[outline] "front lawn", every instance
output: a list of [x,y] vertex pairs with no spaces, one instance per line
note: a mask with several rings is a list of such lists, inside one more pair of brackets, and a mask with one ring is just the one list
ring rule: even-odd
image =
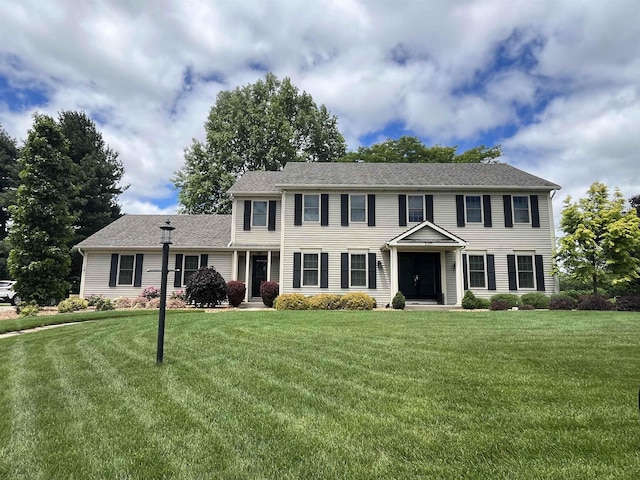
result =
[[164,366],[155,365],[157,315],[126,316],[0,339],[0,478],[48,479],[79,478],[519,478],[614,479],[637,478],[640,467],[640,426],[637,397],[640,380],[640,314],[618,312],[250,312],[235,311],[222,313],[168,312]]

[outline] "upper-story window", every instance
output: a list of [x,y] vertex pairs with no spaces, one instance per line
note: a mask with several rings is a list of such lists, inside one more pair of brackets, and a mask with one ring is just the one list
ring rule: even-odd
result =
[[529,196],[513,196],[513,207],[514,223],[529,223]]
[[252,216],[252,222],[253,226],[267,226],[268,201],[253,201]]
[[408,222],[424,222],[424,203],[423,205],[424,198],[423,196],[419,196],[410,195],[408,198]]
[[351,222],[366,222],[366,195],[350,195],[350,218]]
[[315,222],[319,221],[320,217],[320,206],[319,195],[304,195],[303,212],[303,217],[305,222]]
[[481,196],[477,195],[471,196],[469,195],[465,197],[466,209],[466,221],[469,223],[482,223],[482,209]]

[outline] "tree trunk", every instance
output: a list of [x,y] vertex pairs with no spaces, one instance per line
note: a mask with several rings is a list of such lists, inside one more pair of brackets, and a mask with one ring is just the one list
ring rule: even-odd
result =
[[593,294],[596,295],[597,295],[597,275],[594,271],[593,276]]

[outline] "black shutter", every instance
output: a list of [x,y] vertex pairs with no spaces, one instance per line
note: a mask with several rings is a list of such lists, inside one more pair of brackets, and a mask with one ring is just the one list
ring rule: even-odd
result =
[[341,226],[348,226],[349,224],[349,195],[347,194],[341,194]]
[[174,287],[178,288],[182,286],[182,270],[183,258],[183,254],[176,254],[175,259],[174,285]]
[[275,231],[276,229],[276,201],[271,199],[268,203],[268,230],[271,231]]
[[320,211],[321,219],[321,226],[328,226],[329,224],[329,195],[327,194],[321,194],[321,213]]
[[135,257],[135,268],[134,283],[134,287],[140,287],[142,283],[142,278],[143,258],[143,254],[136,254]]
[[243,230],[247,231],[251,229],[251,200],[245,200],[244,203],[244,219]]
[[111,260],[109,280],[109,287],[114,287],[117,285],[118,263],[119,258],[119,254],[115,253],[111,255]]
[[543,266],[543,259],[542,255],[535,255],[535,265],[536,279],[537,291],[545,291],[544,269]]
[[516,260],[515,255],[507,255],[508,277],[509,286],[509,290],[517,290],[517,281],[516,264]]
[[464,201],[464,196],[462,195],[456,195],[456,204],[457,226],[460,227],[464,227],[465,225],[465,219],[464,214],[465,210]]
[[488,290],[496,290],[495,262],[495,258],[493,254],[487,254],[486,256],[487,266],[487,270]]
[[532,223],[532,227],[537,228],[541,227],[540,226],[539,206],[538,195],[531,195],[530,198],[531,207]]
[[491,195],[483,195],[483,203],[484,223],[484,227],[492,227],[492,223],[491,202]]
[[368,289],[377,289],[376,278],[376,253],[368,253]]
[[300,288],[301,284],[301,252],[295,252],[293,258],[293,288]]
[[376,225],[375,220],[375,194],[368,194],[367,197],[368,222],[368,226],[374,226]]
[[349,260],[348,253],[341,253],[341,288],[349,288]]
[[466,254],[462,254],[463,272],[463,287],[465,291],[469,289],[468,275],[467,256]]
[[204,267],[208,267],[208,254],[201,254],[200,257],[200,268]]
[[320,283],[320,288],[328,288],[328,253],[321,253],[321,263],[320,267],[321,272]]
[[426,217],[425,215],[426,220],[432,223],[434,223],[433,201],[433,195],[425,195]]
[[294,217],[294,225],[298,226],[303,224],[302,223],[302,194],[295,194]]
[[505,227],[513,227],[512,208],[512,203],[510,195],[503,195],[504,215]]
[[398,196],[399,208],[399,226],[407,226],[407,215],[406,211],[407,205],[407,199],[406,195],[400,195]]

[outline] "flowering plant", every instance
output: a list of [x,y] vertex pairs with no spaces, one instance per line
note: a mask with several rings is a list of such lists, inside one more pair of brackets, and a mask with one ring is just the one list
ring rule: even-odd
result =
[[149,286],[145,288],[144,288],[142,292],[140,293],[140,297],[144,297],[148,300],[159,297],[159,292],[157,288],[153,286]]

